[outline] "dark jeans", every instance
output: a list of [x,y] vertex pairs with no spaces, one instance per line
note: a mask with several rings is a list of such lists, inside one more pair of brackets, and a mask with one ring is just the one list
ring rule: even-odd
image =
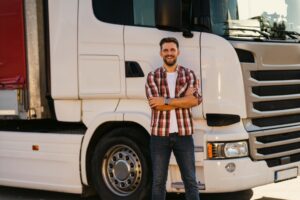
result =
[[151,136],[151,148],[152,168],[153,172],[152,195],[152,200],[165,200],[166,196],[166,184],[168,172],[168,169],[171,153],[173,151],[178,165],[180,169],[182,179],[184,183],[185,189],[185,196],[186,200],[199,200],[199,193],[197,184],[196,180],[195,169],[195,163],[194,144],[192,136],[178,136],[178,134],[171,134],[169,137]]

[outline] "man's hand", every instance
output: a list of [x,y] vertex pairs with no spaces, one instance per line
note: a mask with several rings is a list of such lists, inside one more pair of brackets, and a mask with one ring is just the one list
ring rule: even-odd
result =
[[164,97],[150,97],[149,100],[149,104],[152,109],[156,108],[155,107],[164,105]]
[[197,93],[197,88],[189,87],[186,92],[185,95],[186,96],[192,96],[196,91]]

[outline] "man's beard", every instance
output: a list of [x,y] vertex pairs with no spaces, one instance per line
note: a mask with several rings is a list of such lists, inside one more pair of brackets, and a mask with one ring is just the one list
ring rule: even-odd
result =
[[177,59],[176,58],[170,61],[167,60],[167,58],[165,58],[163,59],[165,64],[169,67],[171,67],[175,65],[177,61]]

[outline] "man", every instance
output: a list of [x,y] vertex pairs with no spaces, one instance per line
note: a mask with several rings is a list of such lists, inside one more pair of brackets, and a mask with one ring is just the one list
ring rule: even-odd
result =
[[193,126],[191,112],[190,108],[200,104],[202,99],[198,92],[198,86],[196,77],[193,71],[177,64],[177,58],[180,54],[178,42],[176,38],[163,38],[160,42],[160,55],[164,62],[163,66],[148,74],[146,85],[146,94],[152,111],[151,124],[151,140],[150,144],[151,152],[153,176],[152,191],[152,200],[165,200],[166,192],[166,183],[168,171],[168,166],[172,150],[180,169],[182,179],[184,183],[186,194],[185,193],[186,200],[199,200],[199,194],[196,180],[195,169],[195,162],[194,145],[192,136],[193,130]]

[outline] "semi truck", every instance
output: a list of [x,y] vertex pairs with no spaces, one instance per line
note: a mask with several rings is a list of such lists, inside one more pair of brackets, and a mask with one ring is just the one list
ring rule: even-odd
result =
[[[79,194],[87,194],[94,189],[102,199],[145,199],[151,195],[151,162],[149,150],[151,111],[145,95],[145,84],[147,74],[163,64],[159,55],[159,41],[164,37],[175,37],[179,40],[181,54],[178,62],[194,71],[200,82],[199,92],[203,97],[203,103],[193,109],[196,173],[200,193],[216,193],[246,190],[254,187],[295,178],[299,175],[300,159],[300,16],[300,2],[295,0],[123,0],[1,0],[0,6],[0,185]],[[172,154],[169,166],[167,185],[167,192],[184,193],[184,187],[176,161]]]

